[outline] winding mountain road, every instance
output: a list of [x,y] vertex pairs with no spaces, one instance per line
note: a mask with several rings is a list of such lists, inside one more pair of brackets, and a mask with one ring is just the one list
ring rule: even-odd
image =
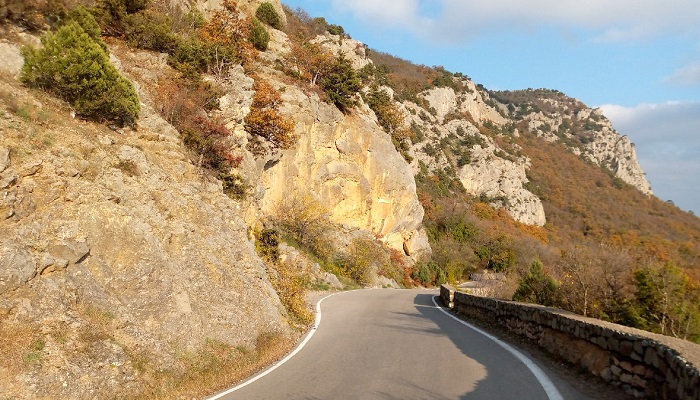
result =
[[536,399],[589,399],[566,382],[557,378],[542,365],[527,358],[519,351],[466,325],[441,309],[434,302],[437,291],[395,290],[381,290],[377,289],[338,293],[321,301],[321,323],[302,349],[265,375],[214,396],[209,399],[266,399],[517,399],[521,400]]

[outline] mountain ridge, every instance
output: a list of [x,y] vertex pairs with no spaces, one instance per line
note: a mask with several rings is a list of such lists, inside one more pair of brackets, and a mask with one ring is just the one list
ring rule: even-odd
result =
[[[239,61],[213,71],[193,71],[174,62],[175,54],[136,47],[124,36],[106,37],[111,62],[136,85],[143,112],[135,127],[106,126],[72,117],[70,105],[19,83],[20,45],[38,45],[37,35],[7,25],[0,46],[0,100],[4,108],[0,123],[0,211],[3,236],[0,257],[0,339],[11,355],[0,367],[0,383],[21,399],[68,393],[75,398],[91,398],[122,389],[127,395],[163,396],[162,388],[190,381],[206,381],[220,365],[245,364],[249,373],[296,339],[310,321],[302,299],[305,289],[348,285],[400,287],[463,280],[483,270],[502,273],[507,281],[490,295],[511,298],[536,261],[558,286],[558,297],[545,300],[577,312],[579,285],[566,277],[581,273],[590,292],[588,315],[661,332],[673,332],[681,320],[689,326],[677,334],[698,340],[697,285],[700,281],[700,220],[654,198],[628,140],[618,134],[600,113],[556,91],[490,92],[461,74],[411,64],[374,51],[323,20],[285,9],[285,31],[264,27],[271,37],[266,52],[254,52],[253,62]],[[686,309],[665,314],[670,326],[651,319],[660,303],[642,303],[640,289],[662,294],[656,275],[672,280]],[[250,112],[256,107],[273,121],[268,137],[252,134]],[[231,378],[221,377],[209,386],[182,389],[187,395],[208,393]],[[213,15],[225,2],[203,2],[196,4]],[[155,1],[153,7],[132,14],[170,12]],[[250,14],[261,3],[240,1],[242,11]],[[216,98],[216,106],[186,108]],[[177,34],[197,36],[201,27]],[[80,375],[83,383],[65,387]]]

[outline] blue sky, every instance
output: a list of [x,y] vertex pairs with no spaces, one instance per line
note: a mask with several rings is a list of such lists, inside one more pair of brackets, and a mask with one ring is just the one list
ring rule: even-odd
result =
[[680,208],[700,213],[700,3],[696,0],[590,0],[582,1],[560,0],[402,0],[287,0],[282,2],[293,8],[301,7],[312,16],[323,16],[331,23],[342,25],[351,36],[375,49],[395,55],[419,64],[443,66],[452,72],[461,72],[490,89],[499,90],[534,88],[557,89],[593,107],[601,107],[619,133],[629,136],[636,145],[637,156],[657,196],[664,200],[671,200]]

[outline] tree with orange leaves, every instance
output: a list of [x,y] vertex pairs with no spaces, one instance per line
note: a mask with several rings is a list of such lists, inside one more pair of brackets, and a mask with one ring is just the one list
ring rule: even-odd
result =
[[259,77],[255,77],[255,82],[253,86],[255,93],[250,111],[244,120],[245,126],[248,133],[261,137],[267,140],[275,146],[282,148],[289,148],[296,142],[297,138],[293,131],[293,122],[280,114],[279,110],[282,100],[279,92],[275,89],[267,82]]
[[[241,18],[241,17],[234,0],[224,0],[223,9],[216,11],[207,23],[200,29],[200,35],[203,40],[215,44],[224,48],[234,48],[243,66],[246,67],[252,63],[255,54],[253,44],[249,41],[251,21],[247,18]],[[226,66],[223,59],[218,66],[219,72],[222,72]]]
[[300,44],[293,42],[291,51],[286,60],[292,65],[290,67],[299,74],[302,79],[308,80],[310,85],[313,86],[332,71],[336,63],[336,59],[332,54],[325,50],[318,44],[314,44],[307,42]]

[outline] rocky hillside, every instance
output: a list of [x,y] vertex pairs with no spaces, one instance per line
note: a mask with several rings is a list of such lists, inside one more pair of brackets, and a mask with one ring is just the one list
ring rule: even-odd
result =
[[[40,47],[39,37],[69,15],[24,3],[26,14],[6,13],[0,43],[0,293],[0,345],[6,355],[0,362],[0,385],[10,398],[165,397],[174,388],[180,397],[203,395],[251,372],[278,355],[302,333],[310,313],[299,299],[307,288],[321,289],[345,284],[400,287],[463,279],[482,267],[506,274],[512,288],[535,258],[553,262],[564,244],[617,241],[689,268],[697,265],[698,222],[655,201],[628,138],[619,135],[601,113],[556,91],[490,92],[461,74],[409,65],[369,50],[337,27],[284,8],[278,0],[270,3],[281,19],[281,30],[248,19],[264,2],[239,0],[236,11],[229,2],[209,0],[194,4],[162,0],[114,15],[95,9],[112,65],[136,87],[141,113],[134,126],[92,122],[76,116],[76,108],[18,80],[24,63],[20,46]],[[602,197],[628,214],[636,206],[645,207],[633,226],[617,225],[618,215],[597,203]],[[567,174],[550,171],[565,163]],[[586,189],[569,191],[573,181]],[[662,234],[649,232],[662,225]],[[624,296],[635,292],[626,285]]]
[[615,176],[646,194],[652,194],[651,186],[637,160],[634,145],[627,136],[622,136],[616,131],[600,109],[591,109],[579,101],[554,90],[541,89],[537,90],[528,89],[523,91],[505,92],[492,92],[493,96],[502,102],[501,110],[507,110],[507,115],[515,125],[548,141],[562,141],[573,152],[596,164],[613,172]]
[[[159,115],[153,84],[173,71],[162,54],[129,48],[117,39],[110,42],[110,61],[137,87],[142,112],[135,126],[122,128],[83,121],[64,103],[18,82],[23,60],[19,50],[22,45],[39,46],[38,35],[6,25],[0,45],[0,102],[2,106],[0,122],[0,230],[0,341],[5,356],[0,364],[0,388],[10,398],[100,398],[115,395],[134,397],[149,393],[160,397],[167,386],[188,393],[206,393],[217,388],[210,383],[191,383],[226,372],[228,382],[283,350],[301,333],[270,280],[270,271],[253,244],[253,234],[289,200],[317,204],[336,246],[350,246],[360,237],[377,238],[404,256],[407,263],[430,254],[411,170],[368,110],[346,115],[314,93],[286,83],[283,74],[265,65],[264,55],[256,68],[275,88],[284,90],[282,113],[293,118],[295,135],[300,138],[293,148],[260,153],[249,150],[244,121],[254,99],[253,80],[234,67],[218,84],[223,89],[220,106],[211,116],[225,121],[242,162],[231,172],[242,178],[244,197],[232,199],[217,176],[197,165],[202,162],[183,142],[182,134]],[[338,278],[311,265],[293,249],[284,247],[294,261],[341,288]],[[378,276],[377,265],[365,282],[396,286],[397,282]],[[285,35],[270,28],[279,48],[290,48]],[[220,10],[219,5],[209,2],[199,5],[203,11]],[[242,4],[242,10],[255,10],[257,4]],[[219,371],[222,362],[231,368]]]
[[[239,206],[222,192],[221,182],[208,176],[191,163],[177,131],[149,109],[147,104],[135,130],[118,130],[73,119],[69,109],[56,100],[24,88],[13,79],[17,71],[5,69],[0,87],[2,101],[0,157],[0,230],[0,339],[4,355],[0,371],[0,386],[9,398],[101,398],[116,394],[132,398],[144,390],[144,375],[172,369],[174,378],[188,368],[181,356],[184,352],[198,358],[212,340],[235,347],[255,349],[257,338],[267,335],[292,335],[284,310],[267,277],[265,266],[254,250]],[[6,45],[2,59],[15,59],[19,54]]]

